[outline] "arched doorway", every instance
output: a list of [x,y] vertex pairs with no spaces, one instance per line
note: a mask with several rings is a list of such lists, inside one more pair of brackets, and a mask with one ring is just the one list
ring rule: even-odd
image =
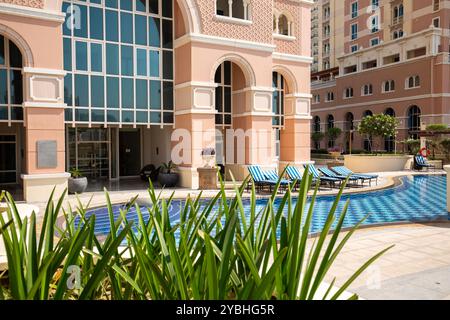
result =
[[[334,116],[330,114],[327,118],[327,131],[334,128],[335,126],[334,120]],[[334,147],[335,143],[335,141],[330,139],[328,139],[328,147],[330,148]]]
[[419,136],[417,132],[420,131],[421,127],[421,109],[416,105],[412,105],[408,110],[408,134],[410,138],[414,139],[418,139]]
[[[320,133],[321,131],[321,120],[319,116],[315,116],[314,118],[313,125],[313,132],[316,133]],[[319,150],[321,148],[321,144],[320,141],[315,141],[315,146],[314,146],[316,150]]]
[[23,57],[21,51],[13,41],[0,34],[0,185],[13,185],[18,183],[21,171],[21,165],[23,161],[21,149],[24,144],[23,141],[23,80],[22,76],[23,62]]
[[[386,138],[385,139],[385,150],[388,152],[394,152],[395,150],[395,137],[388,137]],[[384,113],[384,114],[389,116],[394,117],[396,116],[395,111],[393,108],[387,108]]]
[[349,112],[345,115],[345,122],[344,127],[346,143],[346,152],[350,152],[351,148],[351,145],[354,139],[354,131],[353,133],[354,127],[354,117],[353,113]]

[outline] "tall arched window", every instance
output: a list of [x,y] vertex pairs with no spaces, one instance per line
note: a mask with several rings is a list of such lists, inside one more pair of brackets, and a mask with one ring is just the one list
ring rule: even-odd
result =
[[345,122],[344,129],[346,132],[346,139],[345,137],[346,143],[346,149],[347,151],[350,150],[350,144],[354,139],[354,131],[353,133],[354,127],[354,117],[353,113],[349,112],[348,112],[345,117]]
[[11,41],[0,35],[0,122],[19,122],[23,121],[23,110],[22,106],[23,100],[23,88],[22,69],[23,65],[22,54],[16,45]]
[[383,83],[383,92],[390,92],[395,91],[395,81],[393,80],[388,80]]
[[[365,136],[363,142],[363,146],[364,150],[369,152],[372,151],[372,137],[370,136]],[[363,114],[363,118],[370,116],[373,116],[373,112],[369,110],[366,110]]]
[[273,72],[273,90],[274,88],[273,97],[273,113],[272,124],[275,131],[275,144],[276,156],[279,157],[281,149],[281,131],[284,127],[284,110],[286,86],[286,82],[284,78],[281,74],[277,72]]
[[411,138],[416,139],[418,139],[418,135],[417,131],[419,131],[421,127],[421,111],[419,107],[415,105],[409,108],[408,113],[408,130]]
[[417,76],[412,76],[407,79],[407,88],[411,89],[412,88],[416,88],[420,87],[421,82],[420,80],[420,76],[416,75]]
[[363,86],[361,92],[362,90],[362,95],[365,96],[372,95],[373,93],[373,88],[372,84],[367,84]]
[[216,14],[220,16],[224,16],[232,18],[248,20],[250,19],[250,6],[248,0],[216,0]]
[[[391,152],[395,151],[395,138],[393,137],[386,137],[385,140],[385,149],[387,152]],[[394,117],[396,116],[395,112],[393,108],[387,108],[384,113],[384,114],[389,116]]]
[[216,117],[216,126],[223,128],[230,127],[232,123],[232,63],[229,61],[225,61],[217,68],[215,76],[215,82],[217,85],[215,93]]

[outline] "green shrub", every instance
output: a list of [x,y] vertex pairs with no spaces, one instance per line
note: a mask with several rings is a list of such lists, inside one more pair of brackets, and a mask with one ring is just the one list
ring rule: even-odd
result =
[[[223,182],[217,195],[205,205],[201,205],[201,194],[196,198],[188,198],[180,212],[180,222],[174,223],[170,220],[169,209],[173,198],[163,199],[150,186],[149,193],[152,205],[148,209],[150,216],[146,223],[140,208],[133,198],[120,213],[120,218],[115,222],[109,195],[105,192],[112,232],[102,242],[94,235],[95,217],[86,218],[86,208],[79,203],[77,215],[71,209],[63,210],[64,194],[55,204],[50,196],[42,225],[37,226],[35,213],[29,218],[20,219],[13,198],[7,193],[8,218],[15,221],[8,226],[0,214],[0,222],[8,260],[8,277],[0,282],[0,298],[21,299],[148,299],[156,300],[175,299],[193,300],[216,299],[262,300],[275,299],[312,299],[347,242],[364,220],[345,234],[341,233],[349,204],[348,200],[340,216],[336,210],[343,190],[339,192],[326,220],[323,230],[309,250],[307,244],[313,220],[313,212],[317,189],[311,199],[311,206],[307,207],[307,196],[313,179],[305,172],[295,206],[291,185],[281,199],[277,200],[278,185],[262,211],[258,211],[256,204],[257,196],[253,187],[251,195],[249,216],[245,213],[242,198],[246,183],[235,187],[236,196],[228,199]],[[354,273],[337,292],[331,294],[329,289],[323,299],[337,299],[365,269],[390,248],[377,254]],[[82,271],[79,287],[67,290],[70,266],[79,266]],[[139,221],[133,231],[132,223],[127,221],[127,212],[135,206]],[[62,230],[56,226],[56,218],[61,212],[65,220],[65,226]],[[76,215],[80,217],[83,223],[76,226],[74,222]],[[280,206],[275,210],[275,199]],[[60,238],[55,239],[55,230]]]
[[426,130],[429,131],[433,132],[436,131],[447,131],[448,129],[448,125],[446,124],[431,124],[426,127]]

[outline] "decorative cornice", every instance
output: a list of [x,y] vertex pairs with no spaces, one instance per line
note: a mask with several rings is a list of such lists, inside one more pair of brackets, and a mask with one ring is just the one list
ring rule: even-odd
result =
[[276,52],[273,52],[273,59],[302,63],[311,64],[313,63],[313,58],[308,56],[304,56],[288,54]]
[[4,3],[0,3],[0,13],[7,14],[24,17],[50,21],[63,23],[65,20],[65,14],[61,12],[47,10],[29,7]]
[[237,48],[268,52],[272,53],[275,50],[276,46],[271,44],[260,43],[242,40],[233,39],[220,37],[201,34],[195,33],[190,33],[179,38],[174,41],[174,47],[177,48],[182,46],[190,42],[194,42],[212,44],[224,46],[229,46]]

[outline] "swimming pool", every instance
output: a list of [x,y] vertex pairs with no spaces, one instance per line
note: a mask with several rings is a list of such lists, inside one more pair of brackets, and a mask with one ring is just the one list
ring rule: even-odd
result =
[[[341,212],[347,199],[350,199],[348,213],[344,222],[344,227],[352,227],[368,214],[370,215],[363,225],[371,225],[401,222],[421,222],[441,220],[450,218],[446,208],[446,176],[408,176],[401,178],[401,184],[393,188],[367,193],[344,195],[338,206],[337,214]],[[334,201],[335,196],[319,196],[316,201],[311,229],[312,234],[321,231]],[[107,235],[110,231],[109,217],[107,208],[99,208],[87,212],[86,217],[96,214],[96,227],[95,234],[100,235]],[[180,200],[174,200],[170,208],[170,218],[173,224],[179,222],[179,214],[184,202]],[[138,223],[138,216],[134,208],[129,211],[127,216],[128,220]],[[257,201],[257,213],[264,208],[268,200],[261,199]],[[112,208],[116,218],[120,216],[120,209],[124,205],[117,205]],[[146,208],[141,208],[145,220],[148,220],[148,212]],[[244,208],[250,208],[249,200],[244,200]],[[279,199],[275,201],[275,209],[281,200]],[[80,223],[78,218],[76,224]]]

